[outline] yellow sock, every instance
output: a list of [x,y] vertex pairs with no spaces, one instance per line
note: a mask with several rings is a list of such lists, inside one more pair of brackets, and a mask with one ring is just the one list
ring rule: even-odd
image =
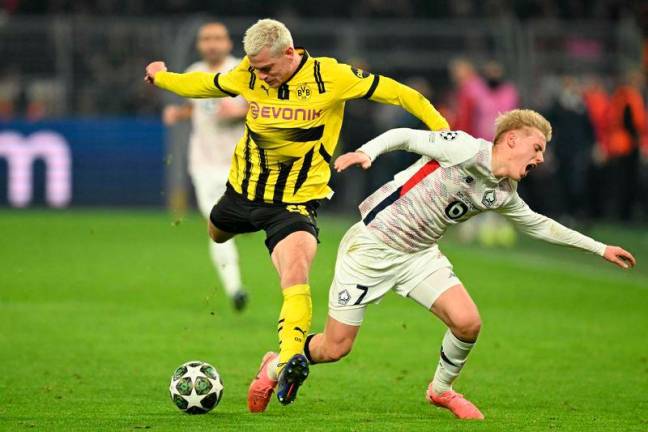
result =
[[280,350],[277,372],[280,372],[286,362],[294,355],[303,352],[306,337],[310,329],[312,317],[312,306],[310,288],[308,284],[301,284],[289,287],[283,290],[284,299],[278,323],[278,331]]

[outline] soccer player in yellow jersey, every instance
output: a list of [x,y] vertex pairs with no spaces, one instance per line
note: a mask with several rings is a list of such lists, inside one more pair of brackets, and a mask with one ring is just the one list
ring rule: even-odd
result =
[[278,322],[280,352],[265,355],[259,372],[249,388],[248,407],[253,412],[264,411],[275,388],[280,402],[285,405],[294,401],[298,389],[308,375],[308,362],[303,353],[305,338],[310,328],[312,315],[311,296],[308,281],[309,270],[317,248],[316,210],[319,200],[331,197],[332,191],[328,185],[330,174],[329,164],[338,140],[346,101],[363,98],[382,103],[399,105],[420,119],[432,130],[448,129],[448,123],[423,96],[414,90],[387,77],[368,73],[325,57],[311,57],[305,49],[294,47],[290,32],[281,22],[263,18],[247,30],[244,39],[245,59],[228,73],[195,72],[180,74],[168,72],[163,62],[153,62],[146,67],[146,80],[159,87],[189,98],[244,97],[250,105],[246,120],[245,131],[234,152],[225,194],[210,212],[209,234],[214,242],[225,242],[236,234],[264,230],[266,234],[266,244],[279,277],[284,299]]

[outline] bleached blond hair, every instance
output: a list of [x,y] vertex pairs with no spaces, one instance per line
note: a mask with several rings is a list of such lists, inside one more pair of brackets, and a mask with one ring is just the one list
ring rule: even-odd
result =
[[255,56],[264,48],[269,48],[272,56],[277,56],[284,52],[289,47],[293,46],[293,40],[290,32],[284,24],[274,19],[261,19],[246,30],[243,41],[245,53],[249,56]]
[[503,113],[499,114],[495,121],[495,125],[496,129],[494,143],[497,143],[501,136],[508,131],[525,128],[537,128],[543,135],[548,143],[552,137],[552,129],[551,125],[547,119],[537,112],[529,109],[516,109]]

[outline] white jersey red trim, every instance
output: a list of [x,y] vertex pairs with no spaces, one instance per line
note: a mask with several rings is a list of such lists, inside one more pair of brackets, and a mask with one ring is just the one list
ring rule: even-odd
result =
[[555,243],[576,247],[602,255],[606,246],[532,211],[517,194],[517,182],[507,178],[498,179],[492,174],[491,165],[493,144],[481,139],[477,139],[462,131],[431,132],[408,129],[393,129],[366,144],[359,149],[373,159],[383,152],[400,149],[422,154],[422,158],[400,173],[362,202],[359,207],[362,218],[369,231],[387,245],[404,252],[417,252],[434,246],[443,235],[449,226],[462,222],[484,211],[494,210],[510,218],[520,230],[534,237]]

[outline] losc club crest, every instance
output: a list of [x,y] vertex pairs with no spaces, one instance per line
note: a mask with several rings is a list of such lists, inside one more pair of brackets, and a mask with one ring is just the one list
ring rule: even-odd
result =
[[338,293],[338,303],[341,305],[347,305],[350,300],[351,297],[349,292],[347,291],[349,290],[344,289],[344,290]]
[[487,191],[486,191],[482,199],[482,203],[485,207],[489,207],[489,208],[493,206],[496,200],[496,194],[494,190],[489,190]]
[[309,99],[312,93],[311,89],[305,84],[301,84],[297,89],[297,95],[298,99],[303,100]]

